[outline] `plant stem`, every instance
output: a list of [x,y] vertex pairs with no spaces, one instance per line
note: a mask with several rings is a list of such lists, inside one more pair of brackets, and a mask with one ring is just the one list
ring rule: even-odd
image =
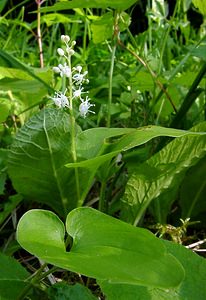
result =
[[105,210],[105,199],[106,185],[106,181],[102,181],[101,184],[100,194],[99,203],[98,210],[104,212]]
[[37,271],[34,275],[30,282],[28,284],[22,291],[21,293],[17,298],[17,300],[24,300],[26,295],[27,295],[29,291],[33,286],[35,284],[39,282],[41,276],[40,276],[42,272],[47,265],[46,263],[42,265]]
[[[72,73],[71,76],[69,78],[69,90],[70,108],[71,126],[71,151],[72,157],[74,164],[77,160],[76,147],[76,123],[73,111],[73,99],[72,88],[73,84],[72,79]],[[82,201],[80,198],[80,192],[79,177],[78,168],[74,167],[75,175],[76,190],[77,196],[77,207],[81,206],[82,205]],[[68,64],[71,69],[71,56],[68,56]]]
[[131,54],[147,69],[154,81],[159,87],[165,95],[167,99],[168,99],[170,103],[173,108],[174,111],[177,112],[177,110],[174,103],[173,102],[169,94],[162,83],[160,81],[157,77],[157,76],[152,70],[146,61],[145,61],[138,55],[134,52],[128,48],[122,43],[120,39],[118,39],[118,43],[122,48],[126,50]]
[[40,67],[42,68],[44,67],[43,50],[42,44],[41,31],[41,15],[40,11],[41,5],[44,1],[36,0],[37,6],[37,37],[39,48],[40,63]]
[[116,49],[117,41],[119,33],[118,24],[118,17],[119,17],[117,12],[115,12],[114,21],[114,28],[113,41],[113,45],[111,53],[111,62],[110,66],[109,81],[109,85],[108,102],[108,108],[107,123],[107,127],[110,127],[111,123],[111,113],[112,95],[112,88],[113,78],[114,64]]
[[111,123],[111,112],[112,96],[112,87],[113,77],[114,63],[116,50],[116,46],[115,44],[112,48],[111,63],[110,67],[109,80],[109,86],[108,103],[108,114],[107,123],[107,127],[110,127]]

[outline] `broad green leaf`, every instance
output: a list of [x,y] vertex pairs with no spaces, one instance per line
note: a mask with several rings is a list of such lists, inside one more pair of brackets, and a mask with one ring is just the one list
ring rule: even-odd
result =
[[100,17],[91,24],[91,28],[92,32],[93,41],[95,44],[100,43],[108,39],[111,39],[112,37],[113,32],[114,18],[112,12],[108,12]]
[[0,123],[5,122],[7,118],[9,115],[11,107],[11,103],[8,99],[4,98],[0,98]]
[[0,58],[6,63],[9,68],[12,68],[19,69],[25,72],[40,83],[49,91],[52,93],[54,92],[54,89],[43,79],[32,70],[33,69],[27,66],[11,55],[6,52],[2,50],[0,50]]
[[188,250],[183,246],[166,241],[163,241],[169,253],[173,254],[181,263],[185,270],[185,277],[179,287],[172,289],[163,289],[139,286],[121,284],[111,284],[106,281],[102,282],[98,282],[100,285],[102,290],[106,296],[106,300],[126,300],[169,300],[195,300],[193,299],[203,300],[205,299],[206,291],[205,279],[206,275],[206,260],[195,254],[190,250]]
[[[171,204],[175,199],[174,195],[177,191],[186,171],[192,166],[196,164],[205,154],[206,150],[206,135],[201,135],[199,136],[185,136],[174,140],[144,163],[138,166],[130,178],[127,184],[124,196],[122,200],[122,217],[129,222],[138,222],[144,212],[152,200],[158,201],[157,205],[159,205],[158,220],[160,222],[166,222],[166,217]],[[206,130],[206,123],[202,123],[196,127],[195,131],[202,131]]]
[[48,293],[49,299],[54,300],[97,300],[97,298],[93,296],[91,292],[87,287],[77,283],[74,285],[70,285],[63,283],[58,283],[53,285],[48,289]]
[[20,100],[19,101],[23,106],[20,110],[24,110],[34,106],[35,104],[38,105],[42,98],[48,94],[48,88],[47,84],[50,84],[52,79],[52,74],[51,70],[45,69],[32,69],[36,77],[31,76],[29,73],[22,69],[10,68],[1,67],[0,70],[1,77],[0,84],[0,89],[4,91],[8,91],[9,90],[16,95],[17,95]]
[[205,16],[206,14],[206,7],[205,0],[192,0],[193,3],[196,8],[198,8],[201,13]]
[[148,91],[152,90],[154,88],[155,84],[153,79],[149,73],[145,71],[141,71],[131,76],[131,84],[132,86],[137,88],[140,92]]
[[135,227],[90,208],[83,207],[75,209],[68,214],[66,222],[66,228],[68,233],[73,239],[73,243],[70,252],[66,252],[64,241],[64,226],[58,217],[51,212],[42,210],[33,210],[29,211],[20,219],[17,229],[17,240],[23,248],[47,262],[74,272],[80,273],[87,276],[115,283],[124,283],[136,285],[156,286],[166,288],[178,286],[184,277],[184,271],[180,263],[170,254],[168,254],[166,249],[161,240],[155,237],[152,233],[145,229]]
[[[71,168],[75,166],[83,168],[91,168],[100,166],[101,164],[115,156],[122,151],[126,151],[133,148],[141,145],[156,137],[162,136],[177,137],[194,134],[203,134],[201,133],[195,133],[187,131],[170,128],[166,128],[157,126],[146,126],[138,129],[130,128],[121,129],[119,128],[96,128],[87,130],[80,133],[77,138],[77,149],[78,157],[87,158],[87,160],[83,160],[74,164],[68,164],[65,166]],[[124,135],[118,139],[113,142],[106,141],[106,138],[119,136]],[[95,139],[96,143],[92,143]]]
[[8,0],[2,0],[0,3],[0,12],[2,12],[7,3]]
[[196,165],[188,170],[181,186],[180,195],[180,203],[182,214],[182,218],[185,219],[189,217],[190,218],[195,219],[193,218],[200,220],[198,216],[200,214],[204,215],[205,219],[206,205],[205,197],[206,193],[206,176],[205,178],[206,170],[206,157],[205,157],[199,161]]
[[75,22],[79,23],[81,22],[80,20],[76,20],[71,17],[73,16],[70,16],[68,17],[62,14],[56,13],[52,13],[50,14],[46,14],[41,17],[41,22],[45,22],[47,26],[50,26],[54,24],[64,23],[62,24]]
[[37,201],[48,205],[57,211],[60,215],[64,216],[69,211],[77,206],[77,201],[74,170],[68,169],[63,166],[72,159],[70,152],[71,147],[70,134],[70,118],[67,113],[60,110],[50,108],[41,110],[38,114],[34,115],[19,131],[16,136],[9,152],[8,163],[8,171],[14,187],[18,193],[22,195],[26,200],[33,201]]
[[25,280],[31,275],[14,259],[5,255],[2,253],[0,253],[0,265],[1,269],[0,276],[0,300],[18,299],[18,297],[27,284]]
[[64,1],[58,2],[52,6],[50,7],[42,8],[41,11],[43,12],[47,12],[63,10],[78,8],[106,8],[108,7],[121,10],[125,10],[127,9],[134,4],[138,0],[126,0],[128,1],[122,0],[74,0],[72,1]]
[[[206,45],[205,43],[201,43],[203,44],[197,46],[192,52],[192,55],[196,56],[206,61]],[[202,80],[202,85],[204,85],[204,83]]]

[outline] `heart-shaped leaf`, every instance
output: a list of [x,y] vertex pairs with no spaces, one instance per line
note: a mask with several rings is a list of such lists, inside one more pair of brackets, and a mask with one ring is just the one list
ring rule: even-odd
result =
[[181,265],[174,256],[168,253],[162,241],[145,229],[135,227],[90,208],[83,207],[75,209],[68,214],[66,222],[67,233],[73,238],[73,244],[70,252],[65,251],[64,238],[64,226],[58,217],[52,212],[41,210],[32,210],[28,212],[20,219],[17,230],[17,238],[19,243],[28,251],[47,262],[66,269],[91,277],[116,283],[124,283],[138,285],[153,286],[166,288],[178,286],[184,277],[184,271]]

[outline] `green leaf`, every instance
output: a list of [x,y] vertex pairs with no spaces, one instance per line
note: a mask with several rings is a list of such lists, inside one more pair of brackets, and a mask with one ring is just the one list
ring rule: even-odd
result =
[[10,113],[11,106],[11,102],[8,99],[0,98],[0,123],[5,122]]
[[104,8],[104,9],[108,7],[121,10],[125,10],[127,9],[134,4],[138,0],[126,0],[128,1],[122,0],[112,0],[114,1],[108,0],[74,0],[72,1],[64,1],[58,2],[54,5],[50,7],[42,8],[41,11],[43,12],[47,12],[63,10],[78,8]]
[[3,300],[13,299],[17,299],[22,290],[24,289],[27,284],[25,280],[31,275],[14,259],[5,255],[2,253],[0,253],[0,264],[1,268],[0,277],[0,299]]
[[29,75],[34,79],[36,80],[44,86],[49,92],[53,93],[54,91],[54,89],[43,79],[39,75],[35,74],[35,72],[30,68],[21,62],[11,55],[6,52],[5,52],[2,50],[0,50],[0,58],[2,58],[6,64],[7,64],[9,68],[13,68],[22,70],[23,71]]
[[92,32],[93,41],[95,44],[100,43],[108,39],[111,39],[112,37],[113,32],[114,18],[112,12],[108,12],[100,17],[91,24],[91,28]]
[[[174,195],[177,191],[186,171],[192,166],[196,164],[205,154],[206,150],[206,135],[201,135],[199,136],[187,136],[176,139],[170,143],[159,152],[151,157],[149,160],[138,166],[130,178],[127,184],[124,196],[122,200],[122,218],[129,222],[137,224],[141,217],[152,200],[157,201],[158,211],[153,211],[159,222],[166,222],[166,218],[171,204],[175,199]],[[196,126],[195,131],[202,131],[206,130],[206,122]]]
[[204,15],[206,15],[206,9],[205,0],[192,0],[193,3],[195,7],[199,9],[200,12]]
[[2,224],[6,219],[18,205],[22,200],[23,200],[21,195],[17,194],[10,196],[10,197],[0,204],[0,224]]
[[167,241],[163,241],[169,253],[173,254],[181,263],[185,270],[185,277],[179,287],[172,289],[163,289],[139,286],[121,284],[112,284],[106,281],[102,282],[98,282],[100,285],[102,290],[106,296],[106,300],[126,300],[169,300],[193,300],[198,298],[198,300],[205,300],[206,290],[205,280],[206,272],[206,261],[202,258],[191,251],[180,245],[172,243]]
[[[199,134],[192,132],[170,128],[166,128],[158,126],[146,126],[138,129],[132,128],[95,128],[84,131],[80,133],[77,137],[77,149],[78,157],[85,158],[88,160],[83,160],[74,164],[66,164],[66,167],[70,168],[74,167],[85,168],[91,168],[95,167],[98,168],[101,164],[115,156],[122,151],[126,151],[133,148],[141,145],[156,137],[162,136],[177,137],[194,134],[194,135]],[[124,135],[118,139],[111,142],[106,141],[106,138],[117,137],[121,135]],[[199,133],[200,135],[205,133]],[[95,143],[92,142],[95,140]]]
[[72,159],[70,151],[71,146],[70,135],[70,118],[67,113],[60,110],[50,108],[41,110],[38,114],[34,115],[19,131],[16,136],[9,152],[8,163],[8,171],[15,189],[20,194],[27,200],[32,201],[36,201],[47,204],[58,212],[62,216],[66,215],[69,211],[77,206],[77,201],[74,174],[74,170],[68,169],[63,166]]
[[46,14],[41,17],[41,22],[45,22],[48,27],[54,24],[58,24],[61,23],[63,24],[75,22],[79,23],[81,22],[80,20],[76,20],[71,17],[73,16],[68,17],[62,14],[56,13],[52,13],[50,14]]
[[90,290],[86,287],[80,284],[70,285],[63,283],[58,283],[56,284],[51,286],[48,290],[49,299],[54,300],[97,300],[97,298],[93,296]]
[[184,277],[184,271],[180,263],[170,254],[168,254],[164,245],[161,240],[155,237],[152,233],[145,229],[135,227],[90,208],[76,208],[68,214],[66,222],[66,228],[68,233],[73,239],[73,243],[70,252],[66,252],[64,241],[64,226],[58,217],[51,212],[40,210],[33,210],[29,211],[20,219],[17,229],[17,239],[21,246],[33,254],[47,262],[74,272],[80,273],[87,276],[116,283],[125,283],[137,285],[155,286],[165,288],[178,286]]
[[4,91],[8,91],[9,89],[13,93],[18,95],[21,103],[23,103],[23,110],[31,107],[38,104],[42,98],[48,94],[48,86],[51,82],[52,76],[52,71],[47,69],[37,69],[33,70],[35,78],[29,73],[22,69],[10,68],[0,67],[1,80],[0,81],[0,89]]
[[[206,61],[206,44],[204,43],[203,43],[199,45],[192,51],[192,55],[196,56]],[[204,84],[204,82],[201,83]]]
[[196,218],[200,214],[204,214],[206,211],[206,203],[205,199],[206,189],[206,180],[205,176],[206,172],[206,157],[205,157],[199,161],[196,165],[188,170],[181,186],[180,195],[180,203],[182,214],[182,218],[185,219],[189,217],[190,218]]

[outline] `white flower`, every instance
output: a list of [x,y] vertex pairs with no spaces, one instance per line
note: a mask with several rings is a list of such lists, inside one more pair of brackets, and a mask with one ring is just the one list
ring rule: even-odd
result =
[[83,100],[81,96],[82,94],[87,93],[89,92],[85,92],[81,91],[85,88],[81,87],[78,87],[80,88],[74,90],[73,94],[73,98],[80,98],[81,102]]
[[89,96],[86,96],[86,100],[82,101],[82,102],[79,107],[79,111],[81,116],[85,118],[88,112],[95,113],[92,111],[88,109],[91,107],[96,105],[92,104],[88,101],[91,99],[87,97]]
[[55,95],[57,96],[51,97],[50,97],[54,102],[56,106],[58,106],[60,108],[68,107],[68,108],[70,107],[68,99],[65,95],[65,94],[67,90],[66,89],[64,93],[60,92],[55,92]]
[[64,55],[64,50],[62,48],[58,48],[57,51],[60,56],[64,56],[65,54]]
[[76,85],[80,85],[84,82],[88,82],[88,79],[85,79],[85,75],[86,76],[88,72],[86,70],[85,72],[81,74],[82,67],[80,66],[76,67],[75,70],[77,70],[79,73],[74,74],[73,77],[72,77],[75,82]]
[[70,37],[67,35],[61,35],[61,41],[67,43],[70,41]]
[[81,73],[82,69],[82,65],[81,67],[80,65],[73,68],[80,73]]
[[60,73],[60,75],[62,78],[65,74],[66,77],[70,77],[71,75],[71,68],[68,66],[67,65],[65,62],[64,65],[60,64],[59,63],[58,67],[53,67],[53,71],[56,73]]
[[75,52],[71,47],[67,47],[66,50],[67,54],[70,56],[72,56]]

